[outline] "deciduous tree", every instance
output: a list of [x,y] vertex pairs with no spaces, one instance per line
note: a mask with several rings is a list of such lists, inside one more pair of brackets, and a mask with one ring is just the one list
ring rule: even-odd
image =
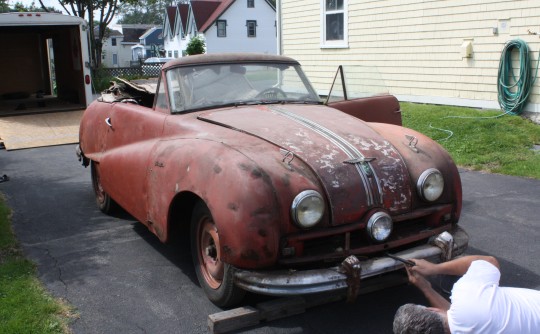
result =
[[0,12],[7,12],[11,11],[22,12],[59,12],[58,10],[52,7],[45,7],[41,0],[39,1],[41,6],[36,6],[36,3],[33,1],[30,5],[26,5],[19,1],[15,2],[10,8],[10,6],[7,0],[0,0]]
[[[57,0],[64,10],[71,15],[86,18],[89,23],[89,35],[92,45],[92,58],[95,65],[97,68],[101,63],[101,57],[103,45],[103,41],[106,35],[107,28],[117,13],[120,2],[119,0]],[[122,0],[122,3],[134,2],[138,0]],[[95,36],[95,22],[97,22],[97,36]]]
[[139,0],[137,3],[125,4],[120,8],[119,13],[121,17],[118,22],[124,24],[156,24],[163,25],[163,17],[167,6],[171,6],[177,3],[173,0]]
[[[138,0],[58,0],[58,3],[68,15],[77,16],[86,19],[89,24],[89,37],[91,45],[91,56],[94,66],[98,67],[101,62],[101,57],[103,45],[103,40],[106,36],[107,28],[117,14],[120,4],[133,4],[138,3]],[[41,0],[39,0],[41,6],[44,10],[48,11]],[[98,27],[96,37],[94,28]]]

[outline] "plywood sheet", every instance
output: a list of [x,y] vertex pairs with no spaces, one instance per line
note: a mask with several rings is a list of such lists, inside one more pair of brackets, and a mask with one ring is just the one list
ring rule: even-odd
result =
[[27,148],[49,146],[76,143],[79,141],[79,124],[84,110],[77,110],[75,111],[63,112],[6,117],[0,118],[0,139],[7,150],[11,150]]

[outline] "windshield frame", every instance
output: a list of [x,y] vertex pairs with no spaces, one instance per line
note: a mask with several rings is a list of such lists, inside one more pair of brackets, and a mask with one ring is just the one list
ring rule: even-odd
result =
[[[232,62],[207,62],[191,64],[184,66],[169,66],[164,71],[162,83],[166,82],[166,86],[168,93],[170,113],[175,114],[189,113],[201,110],[244,105],[279,104],[322,104],[323,102],[303,71],[299,63],[295,62],[251,60],[249,61],[243,60]],[[277,73],[275,83],[272,87],[258,91],[254,88],[246,73],[246,69],[256,69],[258,68],[266,68]],[[286,71],[301,91],[296,98],[288,97],[286,92],[283,96],[274,96],[270,98],[263,98],[258,94],[276,86],[283,86],[286,79],[282,74]],[[213,93],[220,90],[213,89],[212,94],[203,92],[212,89],[212,85],[216,86],[217,79],[224,80],[220,87],[222,92],[233,96],[233,98],[226,98],[203,102],[193,101],[195,89],[200,90],[202,100],[214,95]],[[250,85],[252,90],[244,99],[234,95],[233,88],[238,88],[227,78],[218,78],[220,75],[234,77],[239,80],[236,84]],[[204,79],[202,75],[195,75],[195,73],[203,73],[208,77],[206,82],[197,87],[192,81],[199,76]],[[245,75],[244,79],[240,79],[240,75]],[[287,92],[294,95],[296,92]]]

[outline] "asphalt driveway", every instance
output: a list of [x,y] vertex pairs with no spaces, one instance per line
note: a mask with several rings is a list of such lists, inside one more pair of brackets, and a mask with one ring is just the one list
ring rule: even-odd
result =
[[[220,310],[207,300],[197,283],[189,254],[182,244],[163,245],[140,224],[127,215],[113,217],[102,214],[95,205],[90,179],[90,170],[82,167],[75,157],[75,145],[60,146],[16,151],[0,150],[0,175],[7,174],[11,180],[0,184],[0,192],[5,194],[12,209],[14,229],[28,257],[37,263],[40,279],[55,296],[67,299],[78,311],[81,317],[72,323],[73,333],[208,333],[207,316]],[[461,224],[470,235],[469,253],[492,254],[500,260],[502,267],[502,284],[540,289],[540,180],[534,180],[466,171],[462,171],[464,202]],[[247,333],[390,333],[394,312],[402,304],[408,302],[425,303],[423,297],[411,286],[404,285],[362,296],[353,305],[342,302],[313,308],[300,315],[274,321],[241,331]],[[259,302],[262,297],[249,297],[247,303]]]

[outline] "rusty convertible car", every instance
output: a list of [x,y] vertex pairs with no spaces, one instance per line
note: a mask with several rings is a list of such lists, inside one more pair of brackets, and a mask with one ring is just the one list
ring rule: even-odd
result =
[[393,95],[364,96],[352,94],[344,69],[340,67],[326,99],[321,98],[307,79],[298,62],[288,57],[251,54],[214,54],[184,57],[165,64],[156,83],[133,83],[120,79],[84,112],[80,126],[80,142],[76,150],[84,166],[89,166],[97,204],[105,214],[118,205],[139,220],[164,243],[182,235],[189,241],[197,277],[208,298],[217,305],[225,307],[239,303],[246,291],[268,295],[283,296],[341,290],[354,296],[363,282],[403,268],[403,263],[388,255],[404,258],[427,258],[445,261],[462,253],[468,245],[468,236],[458,225],[462,203],[462,191],[458,171],[449,154],[434,141],[418,132],[402,127],[399,102]]

